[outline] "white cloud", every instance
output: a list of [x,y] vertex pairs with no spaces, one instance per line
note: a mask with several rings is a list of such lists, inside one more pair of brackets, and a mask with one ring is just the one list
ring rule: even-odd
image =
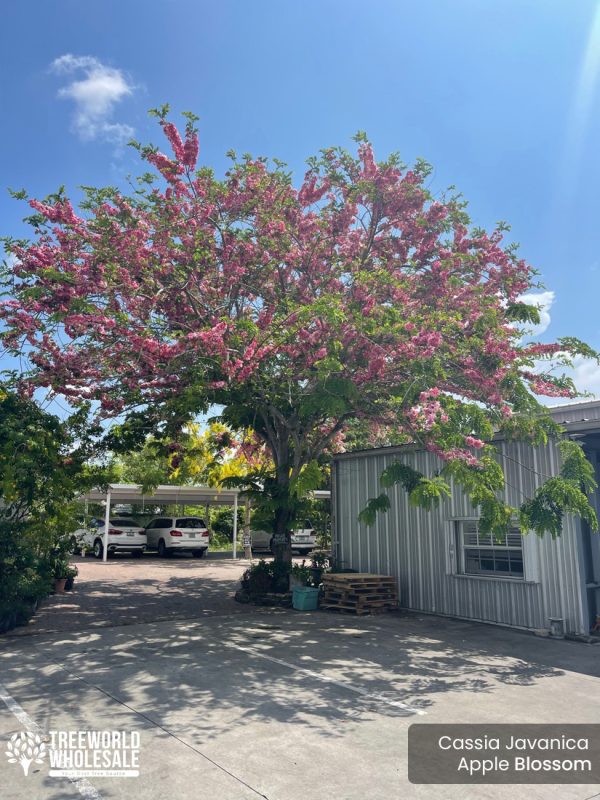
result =
[[533,326],[530,330],[530,335],[534,336],[538,336],[545,332],[551,323],[550,309],[555,300],[555,292],[551,291],[543,291],[545,292],[531,293],[518,297],[520,301],[530,305],[535,305],[539,307],[540,320],[539,324]]
[[580,357],[575,359],[573,369],[569,371],[578,390],[583,391],[591,391],[595,396],[600,396],[600,366],[593,360]]
[[133,136],[134,130],[129,124],[111,121],[114,107],[125,98],[133,94],[135,87],[121,70],[105,65],[93,56],[75,56],[71,54],[65,54],[54,60],[51,65],[51,70],[60,75],[68,76],[73,79],[60,89],[57,95],[61,98],[73,100],[75,107],[73,129],[84,140],[102,139],[116,143],[122,143]]

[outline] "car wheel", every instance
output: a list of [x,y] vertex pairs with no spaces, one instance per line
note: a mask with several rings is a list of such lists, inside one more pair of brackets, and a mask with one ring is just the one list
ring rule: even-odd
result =
[[103,545],[101,540],[97,539],[94,543],[94,546],[93,551],[94,555],[97,559],[101,559],[103,556]]
[[205,557],[206,549],[201,549],[203,550],[197,550],[193,551],[193,556],[197,558],[203,558]]
[[158,555],[161,559],[162,558],[168,557],[170,554],[167,548],[163,539],[160,539],[158,543],[158,549],[157,547]]

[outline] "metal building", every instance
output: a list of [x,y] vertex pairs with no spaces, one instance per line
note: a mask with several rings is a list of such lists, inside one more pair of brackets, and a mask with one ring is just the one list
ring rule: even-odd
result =
[[[406,492],[400,486],[388,490],[391,502],[388,513],[380,513],[374,526],[368,527],[358,522],[358,515],[370,498],[380,494],[379,476],[387,465],[398,459],[430,476],[441,464],[435,455],[409,447],[389,447],[337,455],[334,460],[332,481],[333,495],[334,554],[342,566],[364,572],[391,574],[398,578],[401,607],[461,618],[504,624],[525,629],[551,629],[574,633],[588,633],[600,611],[600,534],[591,532],[588,525],[575,517],[566,516],[561,536],[554,540],[548,535],[541,538],[532,533],[522,536],[517,527],[501,542],[477,533],[477,511],[457,488],[438,508],[428,511],[410,506]],[[541,448],[519,443],[497,442],[506,478],[505,500],[516,507],[549,477],[558,474],[561,457],[555,443]],[[552,408],[552,416],[566,427],[567,433],[582,442],[600,480],[600,400]],[[600,513],[598,492],[592,500]]]

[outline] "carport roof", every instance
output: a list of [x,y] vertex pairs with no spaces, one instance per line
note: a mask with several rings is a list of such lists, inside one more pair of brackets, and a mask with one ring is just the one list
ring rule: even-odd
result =
[[233,505],[240,493],[238,489],[221,489],[205,486],[194,486],[160,485],[143,493],[143,487],[138,484],[109,484],[106,490],[94,489],[85,494],[80,496],[80,500],[94,502],[105,501],[109,491],[111,503],[120,502],[146,502],[151,501],[161,504],[194,504]]

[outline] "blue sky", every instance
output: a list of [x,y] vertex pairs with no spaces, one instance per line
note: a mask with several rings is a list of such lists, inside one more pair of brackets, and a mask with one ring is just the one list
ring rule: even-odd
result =
[[[201,161],[222,173],[227,149],[279,157],[302,176],[305,159],[325,145],[349,144],[357,129],[366,129],[380,156],[396,149],[407,163],[420,155],[435,165],[430,187],[436,192],[453,183],[466,195],[474,222],[488,227],[500,219],[508,221],[523,256],[541,271],[548,308],[541,340],[575,334],[600,350],[600,228],[599,223],[600,139],[600,3],[595,0],[437,0],[304,0],[290,3],[279,0],[158,0],[87,3],[76,0],[54,0],[50,3],[25,1],[4,4],[0,54],[0,100],[4,123],[0,130],[0,184],[42,196],[62,185],[76,198],[78,184],[120,184],[125,174],[139,172],[136,154],[121,143],[130,137],[162,144],[162,135],[146,110],[168,101],[174,111],[191,110],[200,115]],[[4,193],[0,195],[0,233],[22,236],[27,209]],[[583,363],[575,370],[581,385],[600,394],[600,369]]]

